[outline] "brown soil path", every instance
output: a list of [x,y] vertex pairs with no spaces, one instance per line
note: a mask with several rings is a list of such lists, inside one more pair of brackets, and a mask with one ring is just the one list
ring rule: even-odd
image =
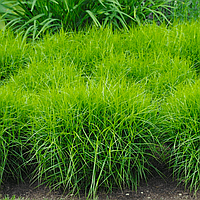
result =
[[[172,200],[170,199],[177,200],[186,199],[191,200],[195,199],[200,200],[200,191],[197,192],[196,196],[183,188],[185,187],[181,185],[177,186],[177,182],[175,182],[169,177],[166,178],[165,181],[159,176],[155,176],[148,181],[148,184],[143,184],[139,187],[137,192],[129,190],[120,191],[116,191],[111,194],[99,193],[97,199],[100,200]],[[18,197],[22,197],[25,199],[38,200],[42,200],[46,199],[51,200],[56,200],[60,199],[65,200],[77,200],[79,199],[84,200],[87,198],[81,197],[74,197],[71,195],[61,195],[60,191],[54,192],[50,192],[45,186],[41,186],[35,189],[35,185],[21,184],[18,185],[9,183],[11,184],[5,184],[1,191],[1,198],[5,196],[12,197],[14,194],[17,200]]]

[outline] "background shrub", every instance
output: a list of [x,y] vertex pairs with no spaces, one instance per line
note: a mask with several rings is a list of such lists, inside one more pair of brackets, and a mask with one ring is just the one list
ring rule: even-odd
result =
[[143,24],[147,22],[155,21],[159,24],[163,22],[170,24],[175,18],[185,19],[198,17],[199,5],[195,0],[186,2],[181,0],[176,1],[172,0],[156,0],[158,1],[144,0],[135,1],[129,0],[104,0],[106,1],[98,0],[67,0],[63,1],[59,0],[30,0],[32,1],[20,0],[10,1],[2,0],[0,3],[0,12],[5,23],[17,33],[21,33],[34,39],[38,38],[42,34],[48,30],[53,33],[62,27],[66,30],[80,30],[89,26],[94,25],[98,27],[104,27],[109,24],[114,28],[123,28],[127,30],[133,24]]

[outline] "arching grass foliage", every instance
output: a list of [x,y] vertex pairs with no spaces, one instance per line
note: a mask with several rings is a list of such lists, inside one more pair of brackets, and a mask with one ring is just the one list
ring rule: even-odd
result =
[[18,33],[23,33],[23,35],[28,36],[35,39],[48,30],[53,33],[62,27],[66,30],[80,30],[86,27],[93,25],[97,27],[104,27],[109,24],[116,28],[123,28],[127,30],[133,24],[138,24],[140,25],[154,20],[159,24],[163,22],[170,24],[173,20],[178,18],[180,20],[198,16],[199,10],[199,4],[195,0],[191,1],[173,0],[158,0],[154,1],[150,0],[109,0],[35,0],[16,0],[12,1],[6,0],[0,0],[0,11],[1,17],[4,23]]
[[128,31],[111,31],[111,28],[100,29],[93,27],[86,31],[70,32],[61,31],[52,35],[45,35],[43,40],[27,42],[19,35],[15,36],[12,32],[0,31],[0,55],[2,76],[0,90],[0,180],[4,182],[8,179],[22,181],[26,178],[32,182],[46,183],[52,188],[62,188],[74,192],[84,191],[90,196],[95,196],[96,192],[101,188],[111,191],[115,188],[137,188],[141,180],[145,180],[153,173],[159,173],[158,162],[162,162],[173,170],[174,177],[188,186],[192,189],[198,189],[199,181],[199,69],[198,63],[199,57],[200,27],[199,22],[174,25],[174,27],[158,26],[154,24],[132,28]]

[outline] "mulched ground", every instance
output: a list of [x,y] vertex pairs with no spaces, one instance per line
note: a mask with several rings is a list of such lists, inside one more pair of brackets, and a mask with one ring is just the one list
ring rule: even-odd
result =
[[[190,200],[195,199],[200,199],[200,191],[196,193],[196,196],[184,189],[184,186],[182,185],[177,186],[177,182],[172,181],[172,177],[166,177],[164,181],[160,176],[156,176],[148,180],[147,184],[145,183],[140,186],[137,191],[126,190],[122,191],[116,191],[111,194],[107,194],[102,192],[98,194],[98,200],[168,200],[172,199],[175,200],[186,199]],[[21,197],[25,199],[43,200],[45,199],[52,200],[56,200],[60,199],[65,200],[76,200],[80,199],[85,200],[87,199],[84,197],[75,197],[72,195],[62,195],[59,191],[55,192],[50,192],[48,188],[44,186],[42,186],[35,188],[36,184],[31,186],[28,184],[23,183],[18,185],[10,183],[7,183],[2,187],[1,192],[1,198],[6,196],[11,198],[14,194],[16,198]]]

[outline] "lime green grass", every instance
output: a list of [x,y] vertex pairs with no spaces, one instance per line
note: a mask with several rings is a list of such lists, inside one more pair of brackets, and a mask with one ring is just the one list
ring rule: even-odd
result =
[[20,35],[14,36],[10,31],[0,32],[0,60],[1,66],[0,85],[0,180],[6,181],[9,177],[19,182],[27,178],[32,182],[46,183],[53,189],[61,188],[73,192],[85,191],[91,198],[101,188],[111,191],[115,188],[137,188],[141,180],[145,180],[154,172],[160,173],[157,167],[159,161],[172,168],[174,177],[189,186],[191,190],[199,188],[200,179],[199,160],[200,156],[199,141],[199,127],[200,99],[199,85],[200,35],[200,23],[192,22],[167,28],[163,25],[158,27],[155,24],[134,28],[127,32],[112,31],[108,28],[103,29],[92,28],[87,31],[75,33],[61,31],[53,35],[46,35],[43,40],[35,42],[26,42]]

